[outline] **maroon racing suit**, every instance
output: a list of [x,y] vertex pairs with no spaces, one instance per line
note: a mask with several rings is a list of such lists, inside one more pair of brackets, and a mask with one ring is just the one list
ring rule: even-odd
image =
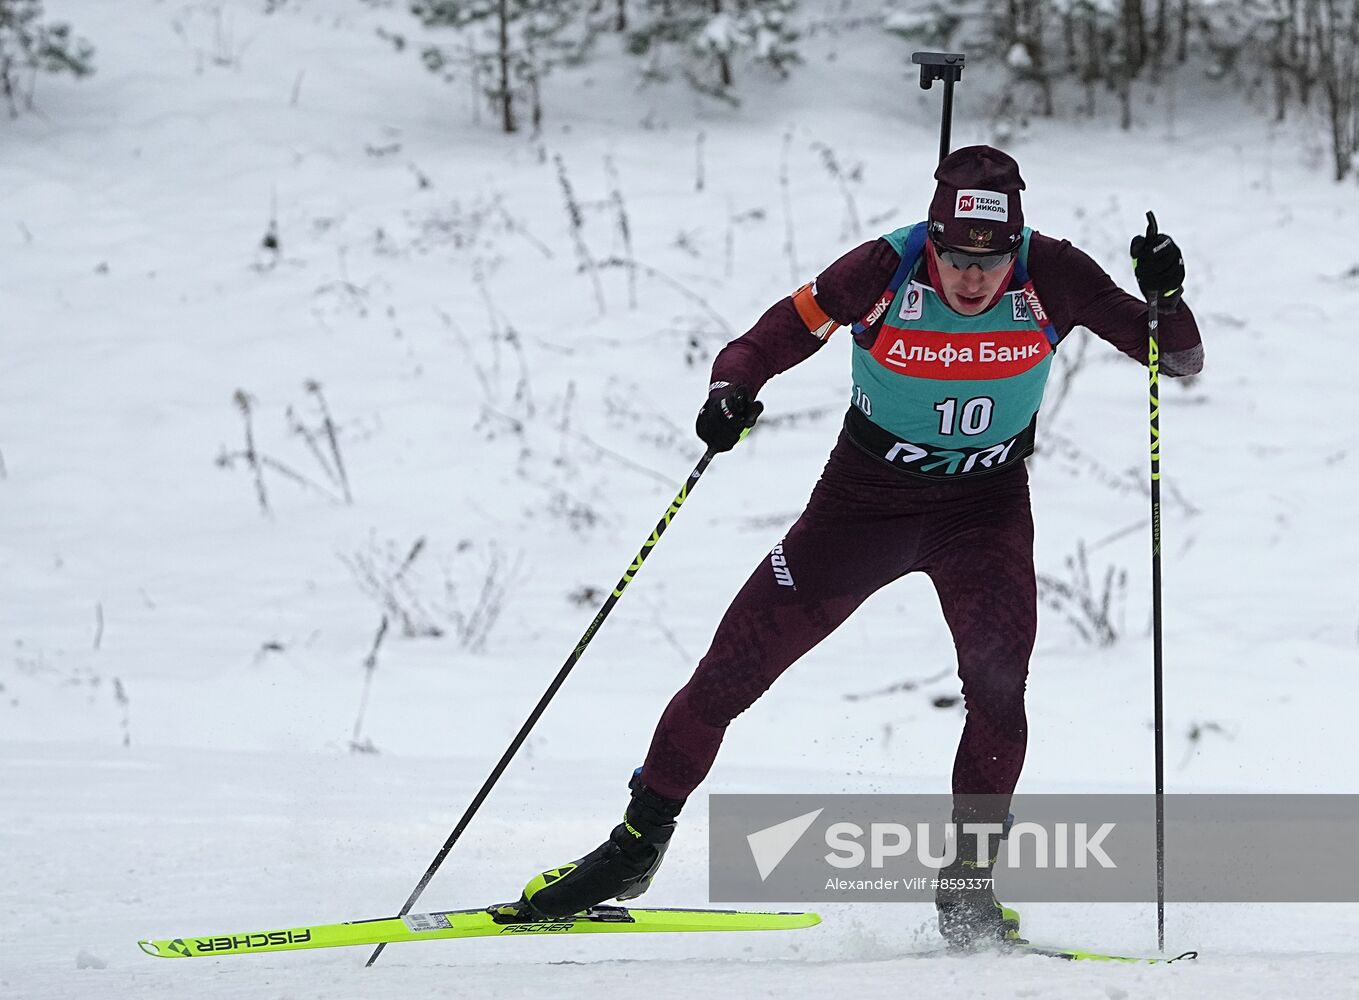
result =
[[[1007,803],[1022,769],[1028,732],[1023,698],[1038,616],[1027,470],[1022,461],[986,475],[944,480],[919,478],[865,452],[843,430],[804,511],[771,555],[763,560],[731,603],[692,678],[673,696],[655,732],[641,775],[646,785],[663,797],[684,801],[709,773],[729,723],[756,700],[781,673],[833,631],[871,594],[902,575],[918,571],[930,576],[955,644],[967,715],[952,775],[953,795],[988,795]],[[1069,243],[1033,234],[1027,271],[1060,338],[1080,324],[1144,365],[1148,356],[1147,306],[1119,288],[1090,257]],[[749,332],[724,347],[713,364],[712,383],[747,386],[753,396],[772,377],[812,355],[825,342],[826,328],[815,332],[790,296],[771,307]],[[858,246],[829,267],[812,286],[816,304],[833,322],[848,326],[872,311],[897,269],[901,257],[885,239]],[[1200,336],[1192,314],[1185,304],[1160,314],[1160,368],[1168,376],[1195,374],[1203,366]],[[917,281],[930,281],[926,267],[919,268]]]

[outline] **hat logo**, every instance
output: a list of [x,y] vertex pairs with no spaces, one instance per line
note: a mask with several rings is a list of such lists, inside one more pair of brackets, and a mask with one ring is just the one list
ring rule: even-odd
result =
[[978,248],[985,248],[991,245],[994,234],[991,229],[986,229],[970,228],[968,232],[968,236],[971,246]]
[[969,189],[958,191],[955,203],[955,218],[976,218],[1007,222],[1009,218],[1009,197],[1004,193],[986,190]]

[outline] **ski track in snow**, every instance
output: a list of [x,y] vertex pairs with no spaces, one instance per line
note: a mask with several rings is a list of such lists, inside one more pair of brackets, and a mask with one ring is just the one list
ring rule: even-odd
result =
[[[396,944],[368,971],[358,948],[173,963],[146,958],[135,940],[393,914],[598,606],[633,556],[700,453],[690,428],[715,349],[845,249],[924,213],[937,149],[938,97],[902,75],[900,103],[883,108],[873,54],[898,71],[908,50],[890,38],[844,36],[778,88],[752,77],[742,109],[718,109],[603,66],[550,81],[541,142],[472,124],[466,85],[444,86],[374,34],[379,26],[411,32],[404,12],[299,1],[266,18],[252,1],[223,3],[240,67],[213,64],[217,36],[204,9],[132,1],[47,6],[97,45],[98,75],[88,82],[38,81],[39,114],[4,123],[0,154],[4,391],[0,396],[0,998],[343,997],[737,994],[1143,998],[1359,996],[1356,906],[1170,906],[1168,950],[1200,949],[1200,961],[1166,968],[903,956],[938,946],[930,906],[825,906],[820,927],[784,934]],[[1189,102],[1186,76],[1177,107],[1143,106],[1129,135],[1098,121],[1042,122],[1003,144],[1021,161],[1029,224],[1075,241],[1131,288],[1126,246],[1150,207],[1185,249],[1189,300],[1205,333],[1206,374],[1162,387],[1168,790],[1352,792],[1359,537],[1349,527],[1358,453],[1352,419],[1355,186],[1330,184],[1318,140],[1265,122],[1224,91]],[[766,420],[746,444],[714,463],[417,909],[457,908],[512,898],[531,874],[592,848],[615,820],[659,712],[701,654],[727,602],[801,508],[836,434],[849,384],[845,335],[765,389]],[[1039,571],[1059,577],[1083,540],[1094,579],[1126,569],[1111,647],[1085,646],[1061,613],[1045,608],[1029,685],[1030,748],[1020,791],[1147,791],[1152,780],[1145,374],[1096,341],[1065,400],[1051,386],[1032,472]],[[958,694],[951,643],[927,583],[909,578],[880,593],[733,726],[707,791],[943,792],[962,715],[931,700]],[[1153,906],[1025,906],[1025,932],[1043,942],[1143,955],[1155,942]],[[423,537],[403,600],[446,631],[442,639],[404,637],[396,619],[379,649],[361,732],[379,754],[347,752],[381,609],[346,567],[358,557],[403,559]],[[648,906],[702,905],[707,898],[706,800],[696,795]],[[556,157],[585,209],[582,236],[597,259],[626,253],[608,199],[616,173],[639,263],[635,309],[623,269],[601,271],[602,311],[574,253]],[[271,517],[261,516],[248,470],[215,463],[245,443],[234,392],[249,392],[257,449],[316,482],[315,490],[266,471]],[[287,417],[318,421],[313,378],[334,415],[354,503],[347,506]],[[493,569],[508,589],[484,650],[466,649],[454,633]],[[969,69],[955,109],[954,144],[989,141],[986,74]],[[858,232],[817,144],[864,171],[853,185]],[[258,247],[274,212],[282,249],[277,259]],[[792,248],[779,179],[786,135]],[[847,699],[909,679],[920,683],[891,695]]]

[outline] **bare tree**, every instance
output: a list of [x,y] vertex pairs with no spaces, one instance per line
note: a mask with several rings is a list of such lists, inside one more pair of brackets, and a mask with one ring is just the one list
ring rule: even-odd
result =
[[1356,166],[1356,154],[1359,150],[1356,113],[1359,108],[1359,0],[1309,0],[1311,16],[1311,37],[1317,56],[1318,79],[1326,100],[1326,111],[1330,133],[1336,181],[1342,181]]
[[799,35],[792,23],[796,0],[645,0],[627,38],[629,51],[647,60],[644,76],[653,79],[666,79],[676,72],[700,93],[735,104],[736,60],[743,56],[786,77],[790,67],[801,60],[796,46]]
[[4,95],[12,117],[17,117],[21,107],[32,111],[34,87],[39,73],[68,73],[78,79],[93,74],[93,47],[85,39],[75,36],[68,23],[44,22],[43,0],[0,0],[0,90]]
[[475,79],[492,81],[480,88],[498,111],[502,130],[507,133],[519,131],[522,105],[527,103],[530,120],[536,133],[542,121],[542,81],[555,66],[580,62],[587,54],[596,35],[593,15],[599,6],[588,7],[584,0],[413,0],[411,11],[426,27],[454,29],[459,39],[451,45],[426,45],[420,55],[428,69],[452,80],[459,69],[467,69]]

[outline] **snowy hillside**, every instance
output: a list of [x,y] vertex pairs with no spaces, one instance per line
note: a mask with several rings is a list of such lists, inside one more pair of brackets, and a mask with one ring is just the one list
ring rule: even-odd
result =
[[[396,910],[703,450],[691,431],[714,351],[848,247],[924,215],[937,153],[939,92],[918,89],[904,43],[863,33],[830,36],[786,86],[753,78],[741,109],[720,108],[605,63],[552,81],[540,141],[473,123],[467,87],[444,85],[376,34],[412,26],[400,7],[301,0],[265,17],[258,1],[203,5],[49,2],[97,45],[98,74],[87,82],[39,81],[39,113],[0,124],[0,347],[0,785],[6,877],[0,884],[0,997],[525,995],[878,994],[1075,997],[1345,995],[1359,987],[1359,907],[1171,907],[1168,947],[1204,951],[1196,967],[1086,968],[1040,960],[902,958],[936,942],[930,907],[825,907],[820,928],[761,937],[439,943],[393,948],[366,974],[354,949],[168,964],[142,956],[136,938],[382,916]],[[1150,209],[1182,245],[1208,360],[1203,376],[1162,392],[1168,788],[1173,791],[1358,792],[1349,737],[1359,681],[1359,538],[1349,521],[1359,456],[1349,359],[1359,292],[1359,191],[1330,183],[1319,140],[1265,124],[1236,99],[1187,76],[1173,107],[1146,105],[1129,135],[1104,122],[1041,122],[1003,144],[1022,164],[1029,224],[1082,246],[1128,287],[1127,243]],[[848,389],[848,339],[839,333],[819,355],[765,389],[766,417],[748,443],[715,461],[421,904],[452,909],[513,897],[528,876],[594,846],[615,820],[662,706],[693,669],[728,601],[800,510],[839,428]],[[1039,572],[1066,581],[1081,549],[1097,592],[1113,568],[1113,644],[1092,647],[1059,609],[1044,610],[1029,686],[1030,748],[1020,791],[1150,791],[1152,767],[1146,374],[1101,342],[1071,339],[1050,389],[1032,471]],[[927,582],[909,578],[879,594],[733,726],[707,791],[945,791],[961,719],[952,645]],[[1151,906],[1027,907],[1034,936],[1142,953],[1156,943]],[[706,899],[706,801],[697,795],[648,904],[701,905]],[[953,143],[986,142],[991,86],[981,72],[960,85]]]

